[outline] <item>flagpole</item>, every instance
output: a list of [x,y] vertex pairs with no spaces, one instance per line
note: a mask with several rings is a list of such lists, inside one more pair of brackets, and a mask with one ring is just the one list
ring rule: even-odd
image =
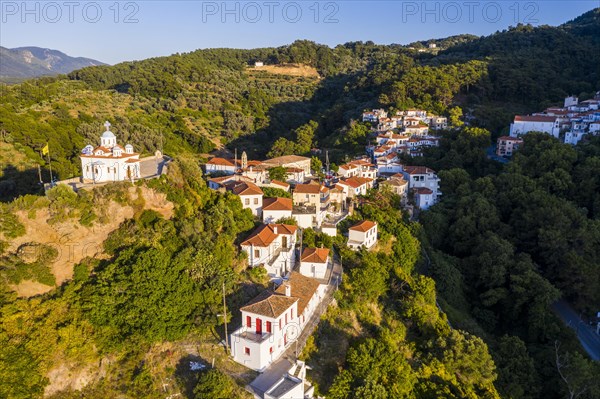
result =
[[47,154],[49,168],[50,176],[50,188],[54,187],[53,186],[53,174],[51,164],[51,162],[49,150],[49,145],[47,142],[46,146],[47,150],[46,156]]

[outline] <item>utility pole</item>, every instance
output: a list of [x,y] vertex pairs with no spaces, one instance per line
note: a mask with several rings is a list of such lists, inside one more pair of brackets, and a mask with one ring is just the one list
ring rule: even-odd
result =
[[223,281],[222,285],[223,299],[223,312],[225,332],[225,342],[227,353],[229,354],[228,336],[227,325],[227,311],[226,304],[225,289],[225,285]]
[[42,186],[43,184],[42,175],[41,171],[41,167],[38,163],[37,168],[38,166],[38,172],[39,182]]

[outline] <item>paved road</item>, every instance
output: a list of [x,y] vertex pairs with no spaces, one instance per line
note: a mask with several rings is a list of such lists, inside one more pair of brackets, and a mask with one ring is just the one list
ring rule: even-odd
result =
[[333,268],[324,297],[319,306],[315,311],[301,333],[298,339],[290,344],[289,346],[279,359],[273,363],[254,380],[250,383],[249,388],[257,396],[261,398],[268,389],[286,373],[297,358],[296,349],[300,354],[304,347],[308,338],[314,331],[318,325],[321,316],[326,310],[333,299],[333,295],[340,280],[342,273],[342,267],[334,253],[334,261]]
[[496,149],[494,145],[492,145],[486,149],[486,153],[488,158],[499,162],[502,163],[508,163],[509,161],[509,159],[501,157],[496,155],[495,150]]
[[552,307],[553,311],[561,318],[566,325],[576,331],[579,340],[586,351],[593,360],[600,361],[600,335],[597,334],[595,329],[582,320],[566,301],[562,300],[553,304]]

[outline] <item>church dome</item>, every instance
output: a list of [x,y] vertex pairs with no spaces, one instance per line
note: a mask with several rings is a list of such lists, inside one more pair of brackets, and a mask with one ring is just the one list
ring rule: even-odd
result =
[[102,135],[101,138],[116,138],[116,136],[109,130],[105,131]]

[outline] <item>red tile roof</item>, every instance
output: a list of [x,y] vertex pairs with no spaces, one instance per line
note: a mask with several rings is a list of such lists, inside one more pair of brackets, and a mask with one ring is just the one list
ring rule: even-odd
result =
[[436,172],[427,167],[423,166],[405,166],[404,169],[409,175],[434,173]]
[[364,220],[353,226],[348,229],[350,230],[362,232],[366,232],[368,231],[377,225],[377,223],[372,221]]
[[301,255],[301,262],[322,263],[327,263],[330,250],[326,248],[305,248]]
[[283,198],[279,197],[277,198],[265,198],[263,201],[263,211],[292,211],[293,207],[292,199],[288,198]]
[[262,189],[255,184],[250,182],[240,181],[234,181],[225,184],[226,189],[239,196],[250,195],[263,195]]
[[[246,240],[241,243],[242,246],[255,245],[253,246],[265,247],[269,246],[279,235],[291,235],[295,234],[297,230],[297,226],[288,225],[282,224],[269,224],[261,226],[252,233]],[[277,230],[277,233],[274,231]]]
[[356,177],[349,177],[351,178],[342,179],[341,178],[340,183],[345,184],[353,188],[357,188],[362,186],[368,183],[373,181],[374,180],[370,178]]
[[240,310],[272,318],[277,318],[280,316],[296,302],[299,301],[299,298],[291,297],[274,293],[269,290],[264,291],[252,300],[246,305],[240,308]]
[[210,165],[232,166],[231,167],[235,166],[234,164],[234,160],[230,160],[218,157],[214,157],[205,164]]
[[558,118],[554,116],[531,115],[516,115],[514,119],[515,122],[519,121],[528,122],[554,122]]
[[324,193],[328,191],[328,188],[318,184],[297,184],[294,190],[294,193],[315,194],[319,194],[320,192],[324,192]]

